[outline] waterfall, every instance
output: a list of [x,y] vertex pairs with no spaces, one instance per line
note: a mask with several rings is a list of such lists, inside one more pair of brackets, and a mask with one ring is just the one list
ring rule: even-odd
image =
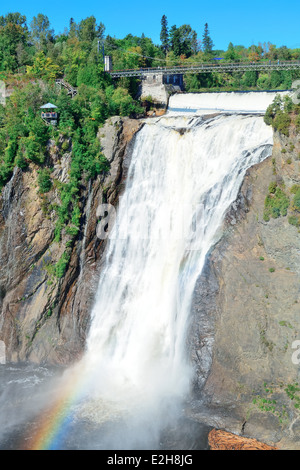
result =
[[[263,92],[232,92],[214,93],[176,94],[170,97],[169,104],[169,112],[181,113],[184,112],[192,112],[197,115],[212,112],[248,114],[246,113],[257,114],[264,114],[268,106],[273,102],[276,92],[270,91]],[[288,91],[280,91],[279,94],[283,97],[289,93]]]
[[[146,121],[135,140],[125,191],[121,198],[115,223],[110,232],[105,261],[100,277],[84,359],[87,369],[90,373],[89,395],[94,401],[90,413],[95,418],[100,401],[99,414],[112,413],[146,414],[153,422],[162,417],[166,420],[165,408],[171,403],[180,403],[188,393],[192,371],[186,352],[186,334],[195,284],[201,272],[208,252],[221,236],[224,216],[231,203],[235,200],[247,169],[272,154],[273,130],[265,125],[261,116],[235,113],[206,116],[196,115],[191,109],[188,113],[169,113],[162,117]],[[230,94],[233,109],[240,98],[237,94]],[[179,96],[175,98],[176,109],[179,101],[185,100]],[[267,107],[264,99],[256,108]],[[230,107],[230,99],[226,96],[226,107]]]

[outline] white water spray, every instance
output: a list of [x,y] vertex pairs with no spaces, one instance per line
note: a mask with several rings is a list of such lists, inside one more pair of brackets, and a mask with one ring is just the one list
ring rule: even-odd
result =
[[[181,116],[170,115],[147,121],[136,137],[125,192],[119,204],[117,221],[111,232],[104,267],[101,273],[87,346],[85,362],[92,375],[90,394],[94,397],[115,404],[133,414],[137,411],[147,410],[150,416],[163,416],[162,408],[166,403],[183,399],[188,392],[192,372],[186,353],[186,332],[195,284],[202,270],[208,251],[220,236],[225,213],[230,205],[236,198],[247,169],[271,154],[273,141],[272,129],[264,124],[262,117],[250,115],[219,115],[206,119],[192,114]],[[234,109],[241,96],[230,93]],[[172,102],[184,104],[183,98],[177,96]],[[230,108],[230,100],[226,96],[226,103]],[[266,103],[262,100],[261,106],[265,108]]]

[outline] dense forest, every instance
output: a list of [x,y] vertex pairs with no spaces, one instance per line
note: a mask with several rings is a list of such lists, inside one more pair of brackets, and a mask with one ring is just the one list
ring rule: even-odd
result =
[[[166,15],[161,18],[160,44],[154,44],[152,40],[143,34],[139,37],[129,34],[123,39],[112,37],[105,33],[104,23],[98,23],[95,17],[91,16],[77,23],[71,18],[63,33],[56,35],[51,27],[48,17],[42,14],[36,15],[28,27],[26,17],[18,12],[0,16],[0,78],[7,78],[12,74],[24,75],[49,81],[57,77],[64,76],[67,81],[74,86],[85,85],[103,89],[110,85],[103,73],[103,55],[111,55],[114,70],[122,69],[171,65],[197,64],[219,60],[226,62],[236,62],[281,61],[300,60],[300,49],[290,49],[283,45],[279,47],[269,42],[246,47],[229,43],[227,50],[216,50],[209,32],[209,27],[207,23],[203,26],[203,35],[199,38],[196,31],[188,24],[169,27]],[[269,74],[256,72],[224,74],[217,73],[200,75],[194,74],[184,78],[186,91],[193,91],[204,88],[233,88],[245,89],[253,87],[260,89],[289,88],[296,72],[280,72],[274,71]],[[136,90],[135,80],[126,81],[121,80],[118,85],[132,93]]]

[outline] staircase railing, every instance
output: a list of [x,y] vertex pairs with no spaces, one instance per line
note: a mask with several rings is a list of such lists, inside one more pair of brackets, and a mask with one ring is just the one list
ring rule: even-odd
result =
[[72,99],[77,93],[77,89],[75,88],[63,79],[56,79],[56,81],[55,81],[57,85],[62,86],[67,90],[67,94],[70,95],[71,95]]

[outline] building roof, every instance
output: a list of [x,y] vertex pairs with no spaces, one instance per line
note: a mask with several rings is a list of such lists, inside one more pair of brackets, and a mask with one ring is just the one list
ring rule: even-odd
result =
[[40,107],[40,109],[50,109],[57,108],[57,106],[56,106],[51,103],[48,103]]

